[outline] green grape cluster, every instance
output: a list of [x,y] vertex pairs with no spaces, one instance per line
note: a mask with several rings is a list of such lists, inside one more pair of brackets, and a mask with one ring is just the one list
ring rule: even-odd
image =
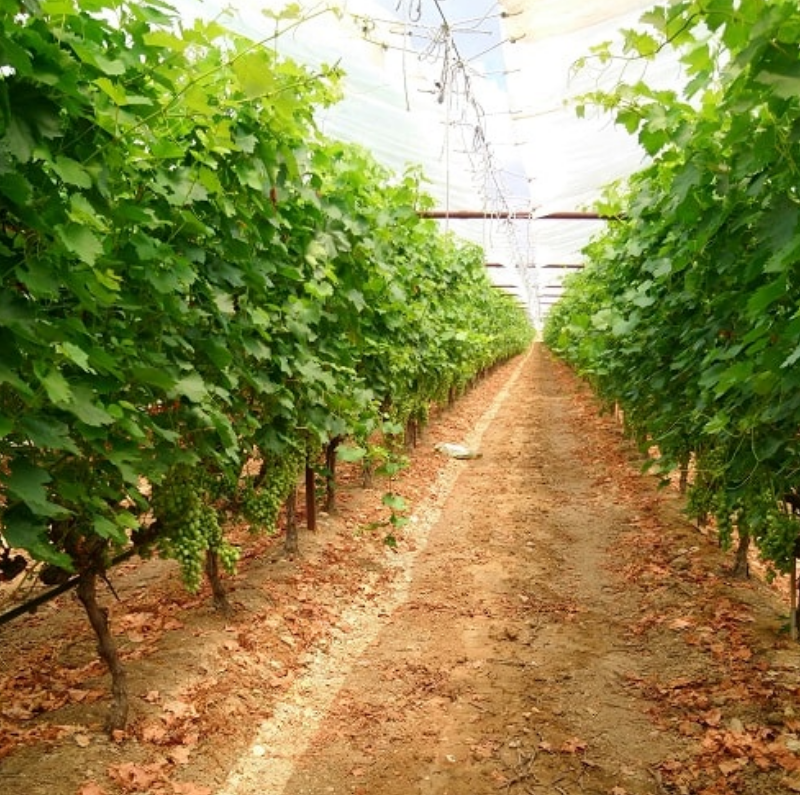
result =
[[280,456],[270,455],[265,457],[264,464],[266,476],[257,488],[251,481],[246,485],[242,501],[243,514],[256,529],[271,533],[275,533],[281,507],[295,485],[305,461],[305,452],[300,447],[291,446]]
[[199,514],[202,503],[195,479],[191,467],[180,465],[172,468],[162,482],[153,486],[151,500],[151,506],[157,519],[167,526],[177,523],[188,517],[196,518]]
[[206,552],[210,549],[216,551],[225,570],[232,574],[238,561],[239,551],[225,540],[216,510],[203,501],[203,493],[191,468],[181,466],[173,469],[163,482],[153,489],[151,504],[155,515],[162,528],[158,541],[160,551],[166,556],[178,561],[185,586],[193,593],[198,590],[202,581]]
[[235,546],[231,544],[226,540],[225,540],[216,548],[216,552],[223,568],[227,573],[231,575],[235,574],[240,556],[240,550]]
[[687,494],[686,511],[687,515],[703,523],[708,522],[709,518],[714,513],[714,493],[706,488],[703,483],[695,483],[689,489]]
[[711,501],[712,511],[716,522],[719,539],[723,548],[728,548],[733,538],[736,527],[735,522],[735,511],[736,507],[725,492],[718,490],[713,493]]
[[280,458],[280,465],[279,469],[283,469],[281,475],[285,484],[290,488],[295,484],[297,478],[305,465],[307,455],[305,445],[292,444],[283,452]]
[[252,483],[248,483],[242,501],[242,510],[245,517],[255,529],[271,533],[275,532],[278,517],[281,506],[281,496],[272,480],[257,489]]
[[782,510],[776,500],[770,506],[760,527],[756,528],[756,538],[761,555],[775,564],[778,570],[786,573],[790,571],[792,563],[798,553],[798,539],[800,535],[800,525],[796,516],[786,510]]
[[225,539],[217,512],[212,506],[204,505],[202,509],[202,528],[207,541],[208,549],[215,552],[224,570],[229,574],[234,574],[240,555],[240,550]]
[[202,492],[207,498],[210,503],[217,503],[221,501],[230,502],[234,496],[236,491],[238,477],[230,471],[212,471],[207,468],[201,468],[198,478],[198,485]]

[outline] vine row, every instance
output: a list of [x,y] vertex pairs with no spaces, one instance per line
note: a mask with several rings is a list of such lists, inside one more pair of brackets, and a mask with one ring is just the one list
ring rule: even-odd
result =
[[[313,114],[339,97],[340,72],[333,66],[314,71],[277,55],[268,42],[253,42],[211,22],[184,27],[177,12],[162,2],[115,0],[0,0],[0,501],[0,535],[8,561],[35,560],[78,580],[78,588],[115,681],[109,730],[121,728],[127,717],[124,677],[93,589],[114,556],[130,548],[176,558],[188,588],[197,589],[205,572],[211,577],[216,601],[225,604],[220,569],[234,570],[238,552],[224,536],[228,519],[244,514],[255,530],[271,531],[280,504],[292,505],[298,475],[335,438],[366,440],[380,427],[424,421],[430,403],[462,388],[481,370],[525,348],[532,332],[522,311],[488,284],[481,250],[442,234],[418,213],[431,207],[418,170],[392,175],[362,149],[323,137]],[[277,35],[299,23],[277,17]]]
[[622,51],[604,45],[591,56],[604,64],[669,56],[681,65],[685,79],[678,90],[651,87],[641,80],[587,96],[585,102],[614,113],[616,120],[634,134],[652,159],[624,185],[612,186],[600,202],[604,214],[620,218],[587,247],[588,268],[570,280],[564,300],[551,312],[545,333],[547,344],[589,379],[605,402],[622,407],[628,428],[646,450],[657,449],[659,458],[651,463],[664,475],[679,469],[690,473],[687,511],[699,521],[714,518],[725,545],[738,536],[742,572],[751,538],[773,572],[794,572],[798,544],[797,495],[800,478],[800,203],[797,168],[800,163],[800,17],[796,4],[779,0],[703,0],[671,3],[644,14],[641,29],[626,31]]

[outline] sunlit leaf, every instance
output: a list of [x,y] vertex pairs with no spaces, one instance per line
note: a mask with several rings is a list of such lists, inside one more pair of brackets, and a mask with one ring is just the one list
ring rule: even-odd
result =
[[76,224],[60,225],[56,231],[67,249],[75,254],[84,262],[90,265],[94,264],[103,251],[103,244],[95,234],[84,226]]
[[76,161],[62,155],[59,155],[52,164],[53,169],[65,183],[74,185],[84,188],[89,188],[92,183],[89,173]]

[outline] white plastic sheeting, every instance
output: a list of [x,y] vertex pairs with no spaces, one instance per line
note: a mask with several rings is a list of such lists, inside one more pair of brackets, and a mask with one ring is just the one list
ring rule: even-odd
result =
[[[660,85],[673,83],[678,69],[667,57],[655,64],[639,62],[604,64],[590,58],[584,69],[575,69],[576,60],[589,55],[593,44],[618,39],[620,29],[636,27],[639,17],[654,4],[640,0],[607,0],[602,3],[588,3],[583,0],[503,0],[507,86],[516,139],[524,143],[520,150],[531,188],[531,200],[537,216],[556,211],[574,211],[588,208],[606,185],[642,167],[647,159],[635,140],[606,115],[590,109],[582,120],[575,112],[576,99],[591,90],[612,88],[622,77],[630,81],[643,77]],[[572,268],[557,269],[553,265],[580,263],[582,248],[604,223],[592,221],[533,221],[533,279],[544,310],[561,291],[555,287]]]
[[[394,171],[416,163],[423,168],[439,210],[483,212],[499,216],[485,220],[441,220],[441,224],[458,235],[485,246],[491,279],[525,303],[537,323],[559,291],[560,279],[570,270],[552,266],[580,263],[582,246],[604,222],[501,219],[510,212],[550,213],[586,209],[605,184],[642,166],[644,157],[633,140],[605,117],[578,118],[569,100],[591,88],[612,86],[620,73],[589,68],[576,75],[572,65],[595,44],[613,38],[620,27],[631,27],[652,3],[639,0],[607,0],[603,3],[565,0],[342,0],[334,13],[325,2],[306,2],[297,4],[310,19],[276,40],[279,50],[310,65],[339,62],[346,74],[343,102],[319,115],[321,129],[333,136],[360,143]],[[281,0],[177,0],[185,14],[213,18],[257,40],[272,35],[276,22],[261,12],[285,6]]]

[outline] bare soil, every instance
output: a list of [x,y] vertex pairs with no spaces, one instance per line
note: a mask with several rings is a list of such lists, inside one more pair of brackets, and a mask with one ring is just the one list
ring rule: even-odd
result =
[[[538,344],[530,353],[494,370],[453,407],[436,413],[403,474],[366,490],[347,472],[335,515],[323,516],[316,534],[303,534],[299,559],[285,558],[280,538],[253,539],[239,530],[244,555],[239,574],[229,582],[235,611],[227,618],[213,612],[208,592],[187,597],[170,562],[154,560],[124,565],[111,578],[122,601],[103,595],[127,666],[133,707],[129,730],[110,740],[101,733],[109,683],[94,653],[94,641],[73,595],[64,596],[35,615],[0,629],[0,792],[4,795],[341,795],[487,795],[491,793],[550,795],[770,794],[800,791],[800,653],[784,632],[786,609],[774,591],[759,581],[739,582],[729,577],[730,557],[681,516],[681,497],[639,471],[639,462],[611,418],[601,416],[585,388]],[[391,489],[413,505],[395,552],[382,543],[384,531],[364,529],[388,516],[380,497]],[[466,443],[482,454],[473,460],[452,460],[433,449],[436,442]]]

